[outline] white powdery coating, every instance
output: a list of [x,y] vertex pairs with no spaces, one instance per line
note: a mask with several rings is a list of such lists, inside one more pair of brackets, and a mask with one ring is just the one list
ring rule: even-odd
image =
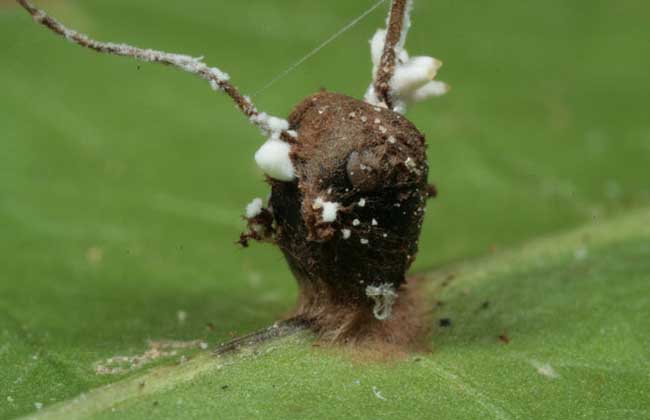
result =
[[[84,34],[68,28],[51,18],[51,19],[57,23],[57,27],[68,41],[78,44],[82,43],[87,45],[91,48],[107,52],[115,55],[122,56],[133,57],[142,61],[156,63],[164,63],[172,65],[190,73],[196,74],[209,81],[214,90],[221,90],[218,83],[228,82],[231,78],[228,74],[215,67],[209,67],[202,61],[204,57],[193,57],[188,55],[172,53],[151,49],[144,49],[121,43],[105,42],[96,41]],[[35,21],[42,23],[48,16],[40,9],[33,17]]]
[[263,133],[268,136],[272,138],[279,139],[282,132],[289,130],[289,124],[287,120],[269,115],[267,113],[261,112],[251,117],[250,121],[262,129]]
[[263,206],[263,200],[260,198],[255,198],[253,201],[246,206],[246,217],[250,219],[255,217],[259,215],[261,213]]
[[339,208],[340,208],[340,204],[336,202],[332,202],[326,201],[319,197],[313,202],[312,208],[317,209],[322,209],[322,218],[323,222],[327,223],[331,223],[336,221]]
[[365,291],[366,295],[374,301],[373,313],[376,319],[381,320],[385,320],[390,318],[392,314],[392,308],[394,303],[398,296],[392,284],[388,283],[385,283],[378,286],[367,286]]
[[291,146],[287,143],[281,140],[272,137],[263,144],[255,154],[255,160],[259,168],[271,178],[281,181],[289,182],[295,180],[295,169],[290,158],[290,154]]

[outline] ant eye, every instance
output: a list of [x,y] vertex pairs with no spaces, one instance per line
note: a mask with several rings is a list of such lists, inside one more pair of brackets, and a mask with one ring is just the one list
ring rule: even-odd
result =
[[352,187],[362,192],[368,192],[378,188],[381,181],[381,157],[377,154],[375,150],[366,150],[360,153],[356,151],[352,152],[347,159],[346,170],[348,179]]

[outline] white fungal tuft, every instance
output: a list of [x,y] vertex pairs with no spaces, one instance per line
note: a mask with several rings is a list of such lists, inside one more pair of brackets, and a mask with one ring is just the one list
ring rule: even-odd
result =
[[354,219],[352,223],[354,227],[355,226],[359,226],[361,222],[360,221],[359,219]]
[[392,314],[392,308],[398,296],[393,285],[389,283],[385,283],[378,286],[367,286],[365,294],[374,301],[373,313],[376,319],[381,320],[386,320],[390,318]]
[[407,97],[410,93],[426,84],[434,79],[437,73],[438,69],[442,66],[441,62],[431,57],[423,57],[414,57],[404,64],[397,66],[395,73],[391,81],[391,86],[394,92],[400,97]]
[[260,198],[256,198],[250,202],[246,207],[246,217],[249,219],[253,218],[257,216],[261,213],[263,206],[263,200]]
[[361,207],[365,207],[366,203],[366,199],[365,198],[361,198],[358,203],[358,206]]
[[255,160],[258,166],[270,177],[277,180],[289,182],[295,180],[295,169],[290,158],[290,154],[291,146],[287,143],[277,138],[271,138],[265,142],[255,154]]
[[[432,82],[443,63],[433,57],[423,56],[410,57],[404,46],[410,26],[410,14],[412,7],[412,0],[408,0],[400,39],[395,48],[396,61],[393,76],[390,81],[390,94],[394,111],[402,114],[406,113],[407,105],[443,95],[449,91],[449,87],[441,82]],[[377,97],[374,87],[381,63],[387,33],[387,29],[378,29],[370,41],[371,57],[373,67],[372,72],[373,80],[364,96],[364,100],[371,105],[386,107],[385,103]]]
[[365,238],[361,238],[360,241],[360,243],[364,245],[368,245],[369,244],[369,240]]
[[349,229],[342,229],[342,236],[345,241],[351,237],[351,230]]
[[373,71],[373,75],[375,75],[376,71],[380,64],[383,51],[385,43],[386,33],[386,29],[378,29],[370,41],[371,51],[371,57],[372,63],[374,67]]
[[335,202],[324,201],[322,198],[318,197],[314,202],[312,206],[313,209],[322,209],[322,218],[323,222],[327,223],[331,223],[336,221],[338,212],[340,205],[339,203]]
[[422,102],[428,99],[442,96],[449,92],[450,88],[446,83],[438,81],[431,81],[426,84],[422,86],[408,95],[406,99],[411,103],[415,103]]

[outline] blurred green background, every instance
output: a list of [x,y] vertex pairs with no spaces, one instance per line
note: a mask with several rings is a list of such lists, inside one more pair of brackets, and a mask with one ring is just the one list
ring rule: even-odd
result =
[[[250,199],[269,192],[251,157],[263,139],[224,96],[215,95],[203,81],[170,69],[97,54],[66,43],[35,24],[9,0],[1,0],[0,5],[0,418],[32,411],[34,400],[50,404],[115,379],[94,374],[93,363],[109,356],[142,352],[148,339],[202,339],[212,344],[272,323],[290,310],[297,290],[279,251],[258,244],[245,251],[233,245],[244,225],[239,216]],[[446,63],[438,77],[454,87],[448,96],[413,107],[407,116],[428,136],[431,181],[439,185],[440,198],[430,203],[415,272],[515,245],[534,237],[599,220],[650,202],[650,75],[650,2],[639,0],[506,0],[486,1],[419,0],[416,5],[413,28],[407,46],[412,55],[432,55]],[[100,39],[204,56],[206,62],[229,72],[243,93],[254,92],[374,2],[338,0],[157,1],[55,0],[37,3],[70,26]],[[261,110],[286,116],[298,101],[322,87],[361,98],[370,78],[369,39],[384,20],[384,6],[288,76],[253,99]],[[178,322],[178,311],[187,312],[186,322]]]

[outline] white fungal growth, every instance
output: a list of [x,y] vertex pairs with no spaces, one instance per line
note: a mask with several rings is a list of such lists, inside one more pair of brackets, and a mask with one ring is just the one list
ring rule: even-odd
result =
[[371,222],[372,226],[377,226],[378,224],[377,220],[373,218]]
[[263,144],[255,154],[255,161],[260,169],[271,178],[281,181],[289,182],[295,180],[295,169],[290,157],[291,146],[287,143],[277,138],[272,137]]
[[361,222],[360,221],[359,219],[354,219],[352,223],[354,227],[355,226],[359,226]]
[[340,203],[325,201],[320,197],[313,201],[312,209],[322,209],[322,218],[323,222],[327,223],[331,223],[336,221],[338,212],[340,207]]
[[[442,82],[434,81],[435,76],[442,65],[440,61],[432,57],[424,56],[410,57],[404,46],[410,25],[410,14],[412,6],[412,0],[408,0],[407,6],[400,40],[395,47],[396,65],[390,84],[390,92],[393,104],[393,110],[400,113],[405,113],[408,105],[443,95],[449,91],[449,86]],[[366,92],[364,99],[367,103],[377,106],[387,106],[377,96],[374,87],[382,57],[387,33],[386,29],[378,29],[370,41],[371,57],[373,67],[372,72],[373,80]]]
[[383,51],[385,43],[386,33],[387,33],[386,29],[378,29],[370,41],[371,53],[371,58],[373,66],[373,70],[372,72],[373,76],[376,75],[378,68],[380,64]]
[[288,131],[289,127],[288,121],[282,118],[271,116],[264,112],[260,112],[250,117],[251,122],[259,127],[265,135],[273,139],[279,139],[282,132]]
[[263,206],[263,200],[260,198],[255,198],[254,200],[249,203],[246,207],[246,217],[249,219],[253,218],[257,216],[261,213]]
[[438,81],[430,81],[416,90],[411,93],[407,98],[408,102],[413,103],[423,102],[428,99],[442,96],[449,92],[450,88],[446,83]]
[[393,285],[389,283],[385,283],[378,286],[367,286],[365,294],[374,301],[373,314],[377,320],[386,320],[390,318],[392,314],[392,308],[398,296]]
[[344,240],[348,240],[351,236],[351,230],[349,229],[342,229],[342,236]]
[[358,203],[358,206],[361,207],[365,207],[366,203],[366,199],[365,198],[361,198]]
[[434,79],[438,70],[443,65],[440,61],[430,57],[420,56],[422,57],[414,57],[405,63],[397,66],[395,73],[391,81],[391,86],[394,91],[399,93],[399,96],[406,97],[411,93]]
[[369,244],[369,240],[365,238],[361,238],[360,241],[360,243],[364,245],[368,245]]

